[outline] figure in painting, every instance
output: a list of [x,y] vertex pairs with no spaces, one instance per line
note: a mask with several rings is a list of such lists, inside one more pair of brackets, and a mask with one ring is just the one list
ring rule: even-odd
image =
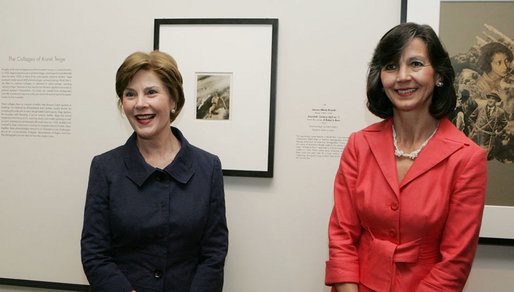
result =
[[499,93],[501,99],[503,100],[507,99],[508,89],[512,82],[512,75],[510,71],[510,66],[513,56],[512,51],[502,44],[498,42],[492,42],[485,45],[481,48],[481,54],[478,61],[480,68],[484,72],[477,82],[477,86],[479,91],[486,94],[493,91]]
[[218,115],[218,111],[217,110],[221,108],[226,110],[228,108],[227,107],[224,100],[219,95],[217,91],[212,97],[211,102],[211,107],[209,108],[209,112],[208,117],[212,119],[214,115]]
[[467,89],[462,89],[457,96],[457,103],[456,107],[452,121],[460,131],[461,129],[468,137],[473,128],[472,125],[474,124],[470,122],[469,118],[473,112],[477,109],[478,105],[474,99],[470,98],[470,91]]
[[505,128],[507,125],[507,120],[505,111],[497,105],[502,103],[500,98],[496,93],[492,92],[492,93],[487,94],[487,104],[477,109],[471,114],[470,119],[475,124],[472,134],[470,135],[475,142],[487,151],[489,160],[497,156],[501,156],[501,152],[498,151],[502,148],[502,141],[504,140]]

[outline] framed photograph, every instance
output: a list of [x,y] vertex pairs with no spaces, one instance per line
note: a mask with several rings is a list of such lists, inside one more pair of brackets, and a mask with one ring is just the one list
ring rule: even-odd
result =
[[273,177],[275,101],[278,28],[278,19],[155,19],[154,36],[154,48],[169,54],[176,60],[184,81],[185,105],[181,113],[174,122],[174,126],[178,127],[192,144],[219,156],[223,166],[223,173],[228,176]]
[[458,100],[455,112],[451,119],[454,124],[471,139],[488,152],[488,181],[484,214],[480,236],[480,243],[494,243],[514,245],[514,165],[514,66],[513,55],[514,19],[511,14],[514,9],[514,1],[472,1],[402,0],[402,21],[430,24],[438,34],[449,53],[456,75],[455,86]]

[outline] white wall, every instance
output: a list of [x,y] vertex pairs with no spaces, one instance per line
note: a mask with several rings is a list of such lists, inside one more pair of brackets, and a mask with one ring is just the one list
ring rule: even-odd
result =
[[[39,49],[52,51],[81,50],[82,60],[72,60],[72,66],[77,68],[76,83],[76,98],[80,100],[95,99],[93,103],[77,102],[76,111],[92,111],[103,121],[102,126],[88,126],[80,130],[92,132],[91,141],[72,141],[81,147],[80,158],[75,158],[80,192],[75,193],[74,207],[83,205],[87,169],[91,156],[123,143],[130,130],[117,115],[114,102],[102,110],[94,107],[95,102],[114,97],[113,89],[115,69],[128,54],[136,50],[151,51],[153,44],[153,18],[279,18],[275,163],[275,175],[273,179],[225,177],[227,214],[230,233],[230,247],[226,265],[225,292],[297,291],[312,292],[330,291],[324,285],[324,263],[328,256],[327,224],[332,204],[332,184],[339,159],[327,158],[297,160],[295,156],[296,135],[306,133],[305,118],[310,109],[326,104],[339,110],[342,119],[337,135],[345,136],[377,120],[365,110],[365,80],[367,65],[377,41],[388,29],[398,23],[400,18],[400,0],[351,1],[285,1],[271,0],[249,1],[234,0],[156,1],[118,0],[114,1],[58,0],[0,0],[0,40],[8,39],[8,43],[0,41],[0,59],[5,52],[28,51],[36,49],[15,47],[20,39],[34,37],[43,42],[34,45]],[[514,247],[480,246],[466,291],[506,291],[514,286]],[[73,276],[62,276],[74,283],[84,282],[85,278],[73,270],[81,268],[79,262],[72,269]],[[78,240],[81,221],[80,215],[70,226],[72,236]],[[0,286],[0,291],[45,291],[38,289]],[[14,261],[8,269],[25,269]],[[55,36],[51,29],[58,27],[63,36]],[[76,114],[81,120],[87,117]]]

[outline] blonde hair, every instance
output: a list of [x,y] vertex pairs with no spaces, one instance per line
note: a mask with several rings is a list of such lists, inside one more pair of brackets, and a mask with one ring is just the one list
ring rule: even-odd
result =
[[170,111],[170,120],[173,122],[180,112],[183,107],[185,100],[183,89],[183,80],[178,68],[176,61],[168,54],[156,50],[149,53],[140,52],[136,52],[128,56],[117,70],[115,87],[118,98],[118,106],[121,108],[123,96],[123,92],[139,70],[147,70],[156,73],[167,88],[171,97],[176,104],[176,108],[174,113]]

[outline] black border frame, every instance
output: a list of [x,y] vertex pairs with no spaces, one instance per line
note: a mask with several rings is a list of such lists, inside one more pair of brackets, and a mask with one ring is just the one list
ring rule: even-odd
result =
[[268,155],[267,170],[263,171],[238,170],[232,169],[223,169],[223,175],[228,176],[255,177],[264,177],[269,178],[273,177],[274,169],[275,116],[276,106],[276,83],[277,61],[278,37],[278,19],[274,18],[174,18],[170,19],[155,19],[154,24],[154,50],[159,50],[159,45],[160,25],[178,24],[182,25],[186,24],[191,25],[217,25],[222,24],[243,25],[272,25],[272,30],[271,65],[270,72],[271,76],[270,83],[270,108],[268,136]]
[[500,245],[510,246],[514,246],[514,239],[504,238],[496,238],[484,237],[480,237],[479,239],[479,243],[481,244]]
[[74,291],[90,291],[90,286],[88,285],[73,284],[63,283],[50,282],[18,279],[0,278],[0,285],[5,285],[23,287],[39,288],[59,290]]
[[405,23],[406,22],[407,14],[407,0],[401,0],[401,14],[400,21],[401,23]]
[[[510,246],[514,246],[514,239],[506,238],[500,238],[484,237],[480,237],[479,239],[479,243],[482,244],[501,245]],[[400,20],[401,18],[401,23],[405,23],[407,19],[407,1],[409,0],[401,0],[401,15]]]

